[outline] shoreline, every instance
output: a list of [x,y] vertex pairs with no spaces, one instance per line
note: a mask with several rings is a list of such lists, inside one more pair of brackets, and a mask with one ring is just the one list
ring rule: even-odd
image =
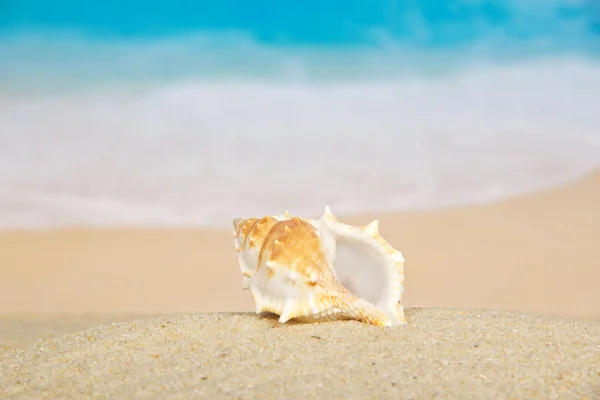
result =
[[[600,229],[600,173],[598,170],[577,181],[533,193],[496,202],[434,210],[353,215],[335,214],[341,222],[361,225],[379,219],[381,234],[406,257],[404,304],[409,307],[435,307],[492,309],[577,318],[600,318],[600,293],[596,251]],[[32,230],[0,230],[0,270],[5,277],[0,283],[0,314],[121,313],[179,313],[249,311],[253,309],[250,295],[241,289],[241,278],[229,229],[205,228],[111,228],[82,227]]]
[[[584,172],[575,174],[570,178],[566,178],[552,184],[545,185],[535,188],[522,190],[509,194],[484,200],[477,200],[420,208],[398,209],[383,209],[372,211],[363,211],[335,213],[336,217],[341,218],[359,219],[363,216],[381,215],[385,216],[392,215],[398,215],[432,213],[443,213],[495,205],[540,194],[561,190],[600,174],[600,166]],[[129,231],[152,230],[187,231],[219,231],[230,230],[229,226],[204,225],[168,223],[164,224],[142,222],[138,224],[109,224],[85,223],[53,224],[34,226],[10,226],[0,227],[0,234],[30,232],[65,231],[78,230],[82,231],[93,230],[124,230]],[[300,215],[300,217],[317,218],[321,215],[322,210],[314,214]]]

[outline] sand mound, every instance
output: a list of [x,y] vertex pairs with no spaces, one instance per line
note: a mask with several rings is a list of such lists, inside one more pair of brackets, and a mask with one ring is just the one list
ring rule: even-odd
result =
[[164,317],[105,325],[36,342],[25,347],[7,350],[0,355],[0,398],[83,398],[94,397],[115,399],[150,398],[233,398],[238,399],[263,398],[430,398],[440,396],[444,398],[600,398],[600,322],[574,321],[501,312],[436,309],[408,309],[409,326],[379,328],[352,321],[315,324],[278,324],[275,318],[243,313],[226,313]]
[[129,321],[138,318],[148,318],[160,316],[156,314],[148,314],[144,315],[136,314],[74,314],[70,315],[60,314],[33,314],[19,315],[5,314],[0,316],[0,354],[4,351],[8,350],[12,348],[22,347],[41,339],[47,339],[55,337],[62,334],[69,333],[93,327],[97,325]]

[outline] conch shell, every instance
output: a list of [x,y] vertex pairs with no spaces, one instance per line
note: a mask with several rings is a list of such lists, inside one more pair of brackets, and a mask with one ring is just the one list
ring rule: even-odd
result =
[[393,326],[407,323],[401,303],[404,279],[403,271],[404,259],[401,253],[390,246],[378,232],[378,220],[374,221],[362,228],[339,223],[327,206],[324,215],[317,220],[292,217],[287,211],[284,216],[267,216],[262,218],[234,219],[234,238],[243,279],[243,289],[250,289],[258,313],[267,312],[279,315],[279,322],[284,323],[292,319],[307,322],[352,319],[378,326]]

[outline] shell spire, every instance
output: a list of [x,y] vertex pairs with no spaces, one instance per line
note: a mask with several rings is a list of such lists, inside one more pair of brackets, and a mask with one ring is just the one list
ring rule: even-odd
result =
[[361,228],[341,223],[333,215],[328,205],[322,217],[316,220],[293,217],[286,211],[284,217],[238,218],[233,220],[234,239],[241,271],[243,275],[243,288],[250,290],[258,313],[269,312],[277,314],[281,324],[293,319],[307,322],[352,319],[379,326],[391,326],[407,323],[401,303],[404,279],[403,271],[404,259],[401,253],[393,248],[379,233],[377,219]]

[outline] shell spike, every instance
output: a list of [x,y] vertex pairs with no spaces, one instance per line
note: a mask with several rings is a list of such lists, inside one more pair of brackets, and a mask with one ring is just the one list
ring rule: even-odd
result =
[[379,222],[378,220],[374,220],[362,228],[363,231],[372,234],[377,234],[379,231]]
[[330,208],[328,204],[325,208],[325,211],[323,215],[323,218],[326,219],[336,222],[338,222],[332,213]]
[[286,210],[284,214],[286,218],[291,219],[292,217],[292,216],[289,212],[289,210]]
[[284,323],[295,317],[294,312],[295,307],[294,306],[292,302],[288,301],[289,302],[286,302],[280,315],[279,322],[280,323]]
[[245,290],[250,288],[250,278],[249,278],[245,276],[244,275],[242,285],[242,289]]
[[255,304],[255,313],[261,313],[265,311],[264,304],[263,296],[255,290],[250,290],[252,297]]

